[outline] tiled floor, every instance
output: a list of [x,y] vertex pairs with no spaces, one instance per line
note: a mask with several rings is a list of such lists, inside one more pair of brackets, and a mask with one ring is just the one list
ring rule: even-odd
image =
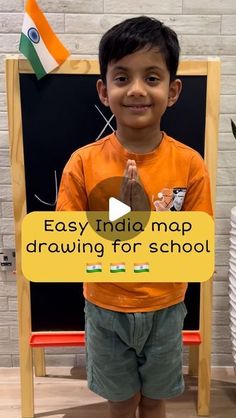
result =
[[[94,394],[87,389],[85,370],[81,368],[47,368],[48,377],[35,378],[34,389],[35,387],[35,418],[106,418],[106,401],[102,398]],[[212,386],[211,393],[211,418],[236,418],[236,377],[232,368],[213,370]],[[20,399],[19,368],[0,368],[0,418],[21,418]],[[186,384],[185,395],[167,402],[167,418],[192,418],[197,417],[196,411],[197,383],[197,379],[186,376],[185,380]]]

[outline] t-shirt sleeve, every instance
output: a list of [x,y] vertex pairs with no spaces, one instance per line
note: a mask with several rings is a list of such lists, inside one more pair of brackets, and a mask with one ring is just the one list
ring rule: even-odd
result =
[[83,167],[81,157],[75,153],[71,157],[64,169],[62,175],[57,201],[56,210],[61,211],[83,211],[87,210],[87,196],[84,179],[83,171]]
[[188,211],[203,211],[207,213],[212,216],[213,214],[211,198],[210,181],[208,172],[204,162],[201,156],[196,153],[192,158],[191,162],[189,178],[187,190],[183,206],[183,210]]

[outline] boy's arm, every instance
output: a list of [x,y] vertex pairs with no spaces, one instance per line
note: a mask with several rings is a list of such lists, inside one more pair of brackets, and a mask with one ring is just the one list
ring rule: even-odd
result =
[[83,211],[87,210],[88,203],[86,190],[84,180],[82,163],[81,159],[73,155],[68,162],[64,168],[61,180],[57,201],[56,210],[63,211]]
[[182,210],[187,211],[203,211],[207,213],[212,216],[213,214],[211,199],[210,181],[208,172],[204,162],[200,155],[195,154],[191,161],[191,165],[190,176]]

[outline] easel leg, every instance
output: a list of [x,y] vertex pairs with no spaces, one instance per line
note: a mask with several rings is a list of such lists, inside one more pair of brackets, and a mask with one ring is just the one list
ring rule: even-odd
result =
[[207,360],[210,358],[210,353],[208,358],[205,354],[203,349],[200,345],[199,352],[199,365],[198,388],[198,408],[197,408],[199,417],[200,416],[209,416],[210,412],[210,392],[211,372],[210,361]]
[[211,374],[211,327],[212,323],[211,320],[212,314],[211,310],[212,298],[212,281],[211,279],[201,284],[201,297],[200,320],[200,327],[202,342],[199,347],[199,364],[198,387],[198,403],[197,410],[199,416],[209,416],[210,412],[210,396]]
[[16,60],[6,61],[7,96],[8,100],[9,134],[10,151],[12,166],[12,176],[14,203],[15,233],[16,233],[16,278],[17,286],[18,308],[19,343],[20,365],[22,418],[34,418],[34,398],[33,375],[33,371],[32,350],[29,344],[29,340],[31,333],[31,316],[30,293],[30,288],[29,281],[25,279],[22,273],[21,262],[21,225],[23,217],[26,213],[26,199],[25,180],[24,165],[23,142],[20,95],[19,72],[19,64]]
[[33,367],[32,354],[32,350],[29,344],[28,338],[20,342],[20,367],[21,389],[21,394],[22,418],[34,418],[34,397],[33,374]]
[[189,349],[189,367],[188,374],[191,376],[198,376],[199,358],[199,346],[190,346]]
[[46,369],[45,364],[44,349],[42,348],[33,348],[33,359],[35,371],[35,376],[40,377],[46,376]]
[[30,302],[30,297],[29,282],[19,275],[17,279],[18,305],[18,314],[19,336],[20,369],[21,389],[21,400],[22,418],[34,418],[34,393],[33,370],[33,356],[32,349],[30,346],[29,341],[31,333],[31,325]]

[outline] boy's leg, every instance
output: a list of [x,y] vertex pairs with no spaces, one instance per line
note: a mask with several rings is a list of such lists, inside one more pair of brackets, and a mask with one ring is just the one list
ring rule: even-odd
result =
[[139,406],[139,418],[166,418],[165,409],[165,400],[157,400],[148,398],[138,393],[128,400],[119,402],[108,401],[109,418],[135,418],[135,413],[138,406]]
[[117,417],[122,418],[134,418],[137,407],[140,400],[140,382],[136,354],[134,349],[130,348],[130,339],[133,335],[132,326],[133,315],[110,311],[96,306],[86,300],[85,308],[86,328],[86,341],[87,369],[88,387],[94,392],[108,400],[109,418]]
[[127,400],[118,402],[108,401],[108,407],[109,413],[108,417],[111,418],[135,418],[135,415],[137,407],[140,401],[141,397],[140,393],[136,393],[133,397]]
[[141,392],[142,396],[139,407],[140,418],[165,418],[165,403],[164,399],[175,397],[181,394],[184,389],[184,383],[182,371],[182,333],[183,321],[186,314],[186,309],[184,303],[182,302],[154,313],[152,331],[142,350],[142,356],[139,357],[139,371],[142,382]]
[[148,398],[144,396],[142,396],[140,401],[139,408],[139,418],[164,418],[166,417],[165,408],[165,401],[163,400],[159,400]]

